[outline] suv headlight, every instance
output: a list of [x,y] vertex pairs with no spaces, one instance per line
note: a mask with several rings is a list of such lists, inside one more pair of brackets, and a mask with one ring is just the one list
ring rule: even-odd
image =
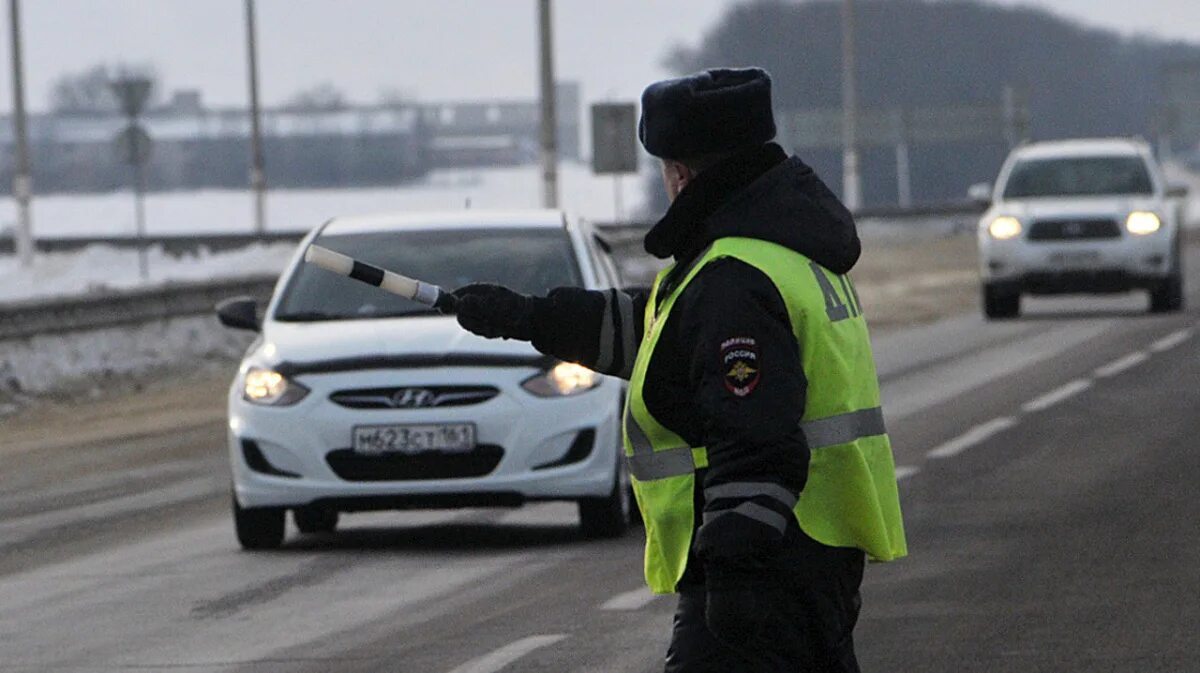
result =
[[1157,232],[1161,227],[1161,221],[1157,214],[1147,211],[1135,211],[1130,214],[1126,221],[1126,228],[1131,234],[1138,235],[1145,235]]
[[525,380],[521,385],[525,390],[539,397],[559,397],[575,395],[591,389],[599,384],[600,378],[597,373],[581,365],[567,362],[561,362],[548,371]]
[[1008,240],[1016,237],[1021,234],[1022,230],[1021,222],[1017,218],[1010,216],[1001,216],[993,219],[988,227],[989,234],[994,238],[998,240]]
[[267,406],[288,406],[297,403],[308,394],[309,389],[300,384],[290,380],[278,372],[268,369],[256,367],[251,367],[246,373],[243,380],[243,399],[250,403]]

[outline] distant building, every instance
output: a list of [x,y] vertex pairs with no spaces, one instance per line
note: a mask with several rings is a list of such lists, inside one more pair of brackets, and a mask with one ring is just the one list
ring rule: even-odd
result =
[[[421,177],[433,168],[524,165],[537,162],[540,115],[537,101],[418,103],[411,102],[332,109],[269,108],[261,116],[267,182],[272,188],[322,188],[395,184]],[[248,185],[250,120],[246,109],[206,109],[197,90],[179,90],[166,103],[147,112],[141,120],[153,142],[145,175],[148,189],[244,188]],[[46,113],[30,115],[28,122],[35,193],[112,191],[129,185],[131,167],[121,162],[114,141],[127,121],[116,112],[108,113]],[[578,84],[568,83],[558,85],[559,157],[572,160],[580,159],[580,100]],[[11,118],[0,116],[0,194],[10,192],[15,164]]]

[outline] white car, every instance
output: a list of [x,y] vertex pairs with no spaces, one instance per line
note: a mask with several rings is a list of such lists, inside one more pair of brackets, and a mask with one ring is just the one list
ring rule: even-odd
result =
[[238,369],[228,400],[228,440],[233,479],[233,517],[238,539],[248,549],[274,548],[283,543],[287,510],[302,533],[333,532],[342,512],[420,508],[515,506],[539,500],[577,500],[584,535],[597,537],[622,534],[632,512],[618,433],[624,382],[541,355],[525,342],[481,339],[461,329],[454,317],[303,262],[302,251],[313,242],[358,259],[451,289],[473,282],[496,282],[526,293],[543,293],[559,285],[598,289],[616,286],[616,271],[590,226],[555,211],[492,213],[466,210],[454,213],[336,218],[306,235],[261,316],[252,299],[238,298],[217,307],[222,324],[260,332]]
[[979,223],[978,236],[985,315],[992,319],[1018,316],[1021,294],[1104,293],[1148,289],[1152,312],[1179,311],[1183,303],[1180,231],[1181,198],[1187,189],[1169,188],[1148,145],[1141,141],[1124,139],[1100,139],[1035,143],[1015,149],[1006,160],[993,191],[989,184],[977,185],[971,188],[971,197],[991,204]]

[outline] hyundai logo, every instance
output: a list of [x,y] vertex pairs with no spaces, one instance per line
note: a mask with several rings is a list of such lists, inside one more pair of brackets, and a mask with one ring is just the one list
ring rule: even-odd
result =
[[413,408],[432,407],[436,405],[437,401],[437,396],[432,390],[421,388],[403,388],[394,392],[390,399],[391,405],[396,408]]

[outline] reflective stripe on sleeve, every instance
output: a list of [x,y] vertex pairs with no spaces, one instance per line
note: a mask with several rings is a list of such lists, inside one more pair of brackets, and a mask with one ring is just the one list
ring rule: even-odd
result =
[[773,510],[753,502],[746,502],[733,508],[712,512],[705,512],[703,516],[704,523],[708,524],[719,517],[731,514],[737,514],[760,522],[773,528],[781,534],[785,532],[787,525],[787,520],[784,516]]
[[621,322],[622,352],[622,366],[616,375],[621,378],[627,379],[631,377],[636,357],[636,332],[635,328],[633,300],[627,293],[617,291],[619,313]]
[[810,449],[814,449],[848,443],[866,437],[885,434],[886,431],[882,408],[876,407],[838,415],[813,421],[801,423],[800,428],[804,433]]
[[626,461],[629,472],[632,476],[640,481],[650,481],[692,474],[696,470],[691,447],[680,447],[646,453],[636,453],[631,456],[626,456]]
[[605,303],[600,328],[598,355],[596,363],[596,371],[607,373],[613,363],[613,351],[614,337],[613,320],[612,291],[603,292]]
[[709,487],[704,489],[704,495],[707,502],[723,498],[749,498],[764,496],[772,498],[780,502],[788,509],[793,509],[798,501],[797,496],[781,485],[769,482],[733,482]]

